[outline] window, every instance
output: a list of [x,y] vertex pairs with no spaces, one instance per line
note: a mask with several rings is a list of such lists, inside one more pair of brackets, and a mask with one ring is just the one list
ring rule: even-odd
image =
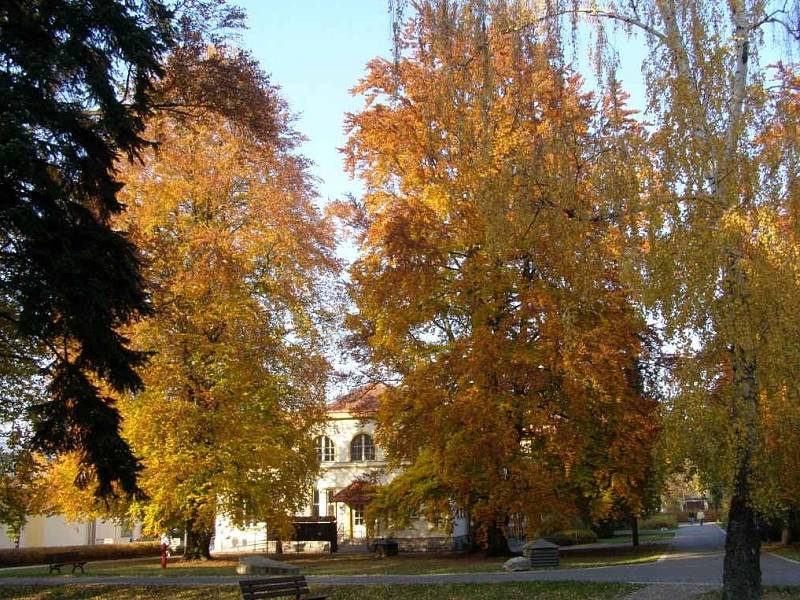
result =
[[330,489],[326,491],[327,506],[326,509],[326,516],[336,516],[336,503],[332,499],[335,493],[334,489]]
[[312,495],[311,516],[316,517],[320,517],[320,493],[318,489],[314,489]]
[[363,434],[358,434],[353,439],[350,447],[351,451],[350,455],[351,461],[371,461],[375,460],[375,447],[372,439],[369,435]]
[[331,462],[335,460],[334,443],[328,436],[319,436],[316,441],[316,451],[319,462]]
[[365,524],[364,515],[364,509],[361,505],[353,507],[353,524],[357,526],[363,525]]

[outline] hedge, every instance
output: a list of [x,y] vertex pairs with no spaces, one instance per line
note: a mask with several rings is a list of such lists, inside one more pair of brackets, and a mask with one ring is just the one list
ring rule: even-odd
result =
[[642,520],[639,524],[640,530],[656,530],[664,528],[673,529],[678,528],[678,520],[675,514],[668,514],[657,514]]
[[577,529],[575,530],[565,530],[559,531],[544,537],[547,541],[554,543],[560,546],[569,546],[583,544],[596,543],[598,540],[597,534],[591,530]]
[[0,567],[9,567],[48,564],[50,555],[69,552],[78,554],[83,560],[92,561],[156,556],[160,555],[160,547],[158,542],[135,542],[134,543],[51,547],[37,547],[13,549],[0,549]]

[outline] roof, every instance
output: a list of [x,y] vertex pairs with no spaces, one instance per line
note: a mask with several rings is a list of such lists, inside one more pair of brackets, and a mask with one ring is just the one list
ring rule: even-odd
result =
[[347,486],[332,496],[331,499],[335,502],[343,502],[349,505],[363,505],[369,503],[374,493],[374,485],[367,481],[360,479],[356,479]]
[[358,415],[373,414],[377,412],[381,395],[387,390],[386,386],[382,383],[371,383],[360,387],[338,398],[328,406],[328,412],[346,412]]

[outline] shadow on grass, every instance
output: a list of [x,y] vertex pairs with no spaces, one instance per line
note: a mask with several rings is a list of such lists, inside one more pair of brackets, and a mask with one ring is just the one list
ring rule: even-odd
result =
[[[620,600],[640,586],[629,584],[585,583],[563,582],[528,582],[524,583],[431,585],[364,586],[317,587],[312,590],[316,593],[327,593],[330,600],[582,600]],[[38,588],[34,587],[2,588],[3,597],[12,600],[233,600],[239,598],[238,588],[233,586],[210,586],[183,588],[160,586],[123,587],[101,586],[69,586],[56,588]]]

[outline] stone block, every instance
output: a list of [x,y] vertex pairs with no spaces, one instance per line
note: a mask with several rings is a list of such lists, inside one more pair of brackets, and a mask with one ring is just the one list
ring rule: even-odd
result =
[[524,557],[515,557],[508,560],[503,564],[503,568],[507,571],[511,572],[520,571],[524,571],[531,570],[532,566],[530,560]]
[[299,567],[261,556],[247,556],[239,558],[239,563],[236,568],[236,573],[240,575],[298,575],[300,571]]

